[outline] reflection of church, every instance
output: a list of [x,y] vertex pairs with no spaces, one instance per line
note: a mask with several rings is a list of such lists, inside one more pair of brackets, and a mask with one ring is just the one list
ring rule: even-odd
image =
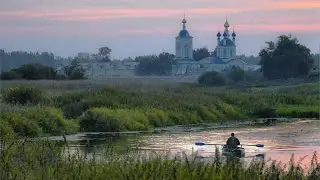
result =
[[224,31],[222,35],[219,31],[217,34],[217,45],[212,56],[206,58],[199,61],[195,61],[193,57],[193,37],[189,33],[186,27],[187,20],[184,18],[182,22],[183,25],[181,30],[176,38],[176,58],[177,64],[173,66],[173,75],[199,75],[206,71],[215,71],[220,72],[231,66],[238,66],[245,70],[256,70],[261,67],[257,65],[250,65],[236,57],[236,33],[233,31],[230,35],[229,26],[227,19],[224,25]]

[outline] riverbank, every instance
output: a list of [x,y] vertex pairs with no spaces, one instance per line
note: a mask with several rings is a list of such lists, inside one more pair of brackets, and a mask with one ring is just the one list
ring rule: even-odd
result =
[[[0,117],[3,121],[0,127],[5,134],[15,134],[21,136],[29,136],[34,137],[39,136],[68,134],[78,132],[106,132],[129,131],[148,131],[155,128],[179,125],[212,123],[239,122],[262,118],[284,117],[289,118],[319,118],[319,95],[313,92],[319,83],[305,85],[312,87],[302,89],[303,85],[293,86],[288,86],[285,93],[270,91],[271,87],[257,90],[257,87],[227,87],[213,88],[203,87],[191,84],[168,84],[149,87],[145,84],[115,85],[100,85],[96,89],[80,88],[70,86],[57,88],[59,82],[53,82],[57,84],[51,88],[46,84],[37,88],[12,88],[18,85],[11,84],[2,94],[1,113]],[[29,98],[29,102],[33,103],[17,105],[16,97],[23,98]],[[299,93],[294,92],[300,87]],[[13,102],[9,98],[16,98]],[[66,86],[65,82],[60,86]],[[302,90],[304,94],[300,95]]]

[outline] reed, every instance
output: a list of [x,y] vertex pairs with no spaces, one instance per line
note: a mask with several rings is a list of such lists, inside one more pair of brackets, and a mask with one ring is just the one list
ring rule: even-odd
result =
[[4,179],[8,180],[13,179],[44,179],[108,179],[112,180],[131,179],[179,179],[183,180],[192,179],[219,179],[223,180],[228,179],[232,180],[263,179],[268,179],[272,180],[276,179],[291,180],[301,179],[302,180],[315,180],[320,178],[320,164],[317,160],[316,153],[313,157],[308,170],[303,170],[299,165],[295,165],[292,160],[287,168],[283,168],[276,162],[269,163],[262,160],[253,160],[248,166],[235,158],[225,162],[217,150],[214,157],[206,160],[184,154],[175,156],[168,154],[160,154],[156,153],[142,154],[135,153],[117,154],[107,150],[104,155],[90,154],[78,151],[68,151],[64,143],[56,143],[44,140],[36,142],[25,140],[17,142],[5,141],[5,148],[0,151],[0,179]]

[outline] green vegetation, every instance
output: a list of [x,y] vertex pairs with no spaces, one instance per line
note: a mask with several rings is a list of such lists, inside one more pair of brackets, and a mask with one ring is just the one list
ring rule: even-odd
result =
[[148,75],[159,75],[157,76],[171,75],[172,73],[172,65],[174,62],[174,55],[172,54],[163,52],[158,55],[139,56],[135,58],[135,61],[139,63],[136,69],[135,70],[136,74],[141,76]]
[[13,69],[7,72],[2,72],[1,75],[1,80],[24,79],[32,80],[45,79],[56,79],[59,77],[58,76],[54,69],[50,67],[44,66],[40,64],[34,63],[36,64],[27,64],[23,65],[16,69]]
[[232,67],[227,69],[226,72],[227,70],[227,77],[231,79],[234,82],[239,82],[244,80],[245,76],[245,71],[241,68],[237,66],[232,66]]
[[314,63],[314,59],[311,53],[311,50],[305,46],[299,43],[299,41],[291,36],[282,35],[278,37],[278,42],[266,42],[268,46],[260,51],[259,55],[261,58],[260,64],[262,65],[262,71],[265,78],[270,79],[284,79],[291,78],[306,77],[311,69]]
[[298,179],[305,180],[315,180],[320,178],[320,165],[317,161],[316,153],[313,157],[308,170],[303,170],[302,164],[295,165],[293,156],[288,167],[284,168],[277,162],[266,162],[260,159],[253,160],[248,166],[236,159],[231,159],[226,162],[219,155],[218,150],[212,159],[202,159],[195,156],[182,155],[174,158],[166,154],[150,153],[146,158],[145,154],[140,155],[133,152],[125,155],[116,154],[109,150],[106,151],[105,155],[96,155],[90,156],[84,151],[68,151],[67,147],[64,149],[61,144],[47,141],[39,142],[32,142],[25,140],[24,141],[11,143],[5,142],[8,146],[1,151],[0,162],[0,179],[40,179],[44,180],[49,179],[108,179],[112,180],[131,179],[147,180],[152,179],[176,179],[180,180],[197,179],[205,180],[208,179],[215,179],[222,180],[229,179],[236,180],[259,179],[269,179],[294,180]]
[[202,85],[209,86],[221,86],[226,85],[227,81],[226,77],[221,73],[216,72],[212,71],[213,72],[206,72],[201,75],[198,79],[198,83]]
[[74,133],[78,131],[79,127],[77,123],[71,120],[65,120],[61,111],[58,109],[51,107],[27,107],[17,111],[12,111],[2,112],[0,116],[1,122],[0,127],[8,136],[12,136],[16,135],[22,137],[34,137],[48,135],[57,135]]
[[[247,120],[257,118],[282,117],[301,118],[319,118],[319,104],[320,98],[316,90],[320,83],[309,84],[307,89],[301,85],[282,87],[256,87],[226,86],[211,88],[189,84],[171,85],[154,87],[146,85],[139,88],[130,85],[106,86],[100,89],[76,91],[72,90],[68,92],[53,92],[49,89],[44,88],[40,89],[26,86],[9,87],[2,91],[2,109],[5,113],[1,114],[1,119],[6,121],[1,128],[11,127],[7,132],[14,132],[18,135],[36,136],[50,134],[55,135],[80,131],[118,131],[149,130],[155,127],[204,123],[217,123],[232,120]],[[286,94],[276,91],[270,91],[271,88],[278,89],[285,88]],[[21,126],[15,128],[19,122]]]
[[36,104],[40,103],[43,98],[43,91],[40,89],[32,87],[17,86],[17,87],[8,88],[2,92],[2,98],[4,102],[12,104],[19,104],[23,105],[30,104]]
[[78,59],[74,59],[69,66],[65,66],[63,70],[64,70],[64,74],[57,74],[57,73],[53,68],[41,65],[42,64],[26,64],[16,69],[13,69],[7,72],[2,72],[0,76],[2,81],[3,80],[9,80],[22,79],[31,80],[50,79],[63,80],[68,79],[72,80],[81,79],[85,79],[85,71],[79,64]]
[[69,66],[64,67],[64,72],[66,76],[66,78],[70,80],[85,79],[85,71],[82,67],[82,66],[79,65],[79,63],[78,59],[74,59]]

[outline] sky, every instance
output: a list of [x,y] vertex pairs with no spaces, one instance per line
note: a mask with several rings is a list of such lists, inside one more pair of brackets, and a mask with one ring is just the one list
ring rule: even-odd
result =
[[206,47],[212,51],[217,43],[216,37],[217,31],[223,30],[223,25],[227,16],[231,29],[234,27],[237,37],[237,54],[257,55],[260,49],[265,47],[265,41],[275,41],[280,34],[291,34],[298,39],[300,43],[307,46],[314,53],[319,52],[320,40],[320,0],[208,0],[0,0],[0,48],[9,51],[19,50],[36,52],[48,51],[62,57],[73,56],[80,52],[96,53],[101,46],[107,46],[112,49],[112,58],[119,58],[132,57],[140,55],[157,54],[166,51],[174,54],[175,38],[182,27],[181,22],[185,13],[187,21],[187,28],[193,39],[194,48]]

